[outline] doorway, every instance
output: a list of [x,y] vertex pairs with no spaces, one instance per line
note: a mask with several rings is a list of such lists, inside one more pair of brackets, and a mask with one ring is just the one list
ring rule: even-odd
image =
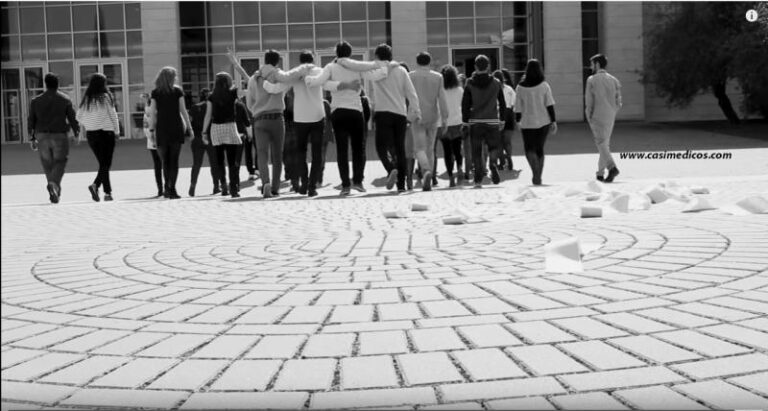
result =
[[[84,95],[90,80],[91,75],[99,72],[105,75],[107,79],[107,88],[114,98],[119,121],[120,129],[116,134],[123,138],[131,135],[131,130],[126,129],[125,114],[128,105],[126,101],[127,95],[126,91],[127,89],[126,79],[127,81],[126,65],[121,61],[109,61],[102,60],[98,61],[81,61],[77,62],[76,78],[77,102],[81,101]],[[126,126],[131,127],[130,121]]]
[[2,116],[2,143],[24,143],[29,141],[31,137],[28,130],[27,123],[29,105],[32,99],[45,91],[43,75],[44,71],[43,64],[18,67],[8,67],[4,65],[0,71],[0,83],[2,87],[0,101]]
[[452,49],[452,63],[458,70],[459,74],[464,74],[468,79],[475,70],[474,63],[475,58],[479,55],[482,54],[486,55],[490,60],[491,65],[490,66],[491,72],[499,68],[499,48],[473,48],[469,49]]

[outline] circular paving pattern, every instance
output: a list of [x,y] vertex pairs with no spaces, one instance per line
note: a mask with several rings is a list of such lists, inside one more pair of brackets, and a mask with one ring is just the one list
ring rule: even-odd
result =
[[[237,408],[457,408],[461,409],[710,408],[767,408],[768,398],[768,216],[731,216],[719,211],[684,215],[672,200],[644,211],[579,220],[574,212],[583,199],[563,196],[564,186],[538,189],[539,199],[513,203],[504,189],[438,191],[407,196],[378,196],[310,201],[228,201],[204,199],[40,207],[7,207],[2,209],[2,408],[81,408],[112,406],[172,409]],[[585,252],[582,273],[545,273],[545,248],[550,242],[577,237]],[[768,190],[768,181],[714,185],[712,201],[722,203]],[[457,208],[467,209],[489,221],[457,226],[442,225],[441,218]],[[406,208],[413,201],[428,203],[431,209],[402,219],[384,219],[382,209]]]

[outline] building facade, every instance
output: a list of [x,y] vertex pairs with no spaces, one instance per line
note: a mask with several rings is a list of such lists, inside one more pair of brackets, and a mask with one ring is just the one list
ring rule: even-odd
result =
[[583,92],[590,56],[601,51],[609,57],[609,70],[623,82],[624,108],[619,115],[620,120],[670,121],[720,118],[715,98],[703,95],[687,110],[668,109],[650,87],[639,83],[639,72],[643,67],[643,31],[655,18],[647,4],[636,2],[397,1],[393,2],[312,1],[277,1],[153,2],[114,1],[40,2],[0,2],[2,53],[2,144],[27,142],[26,118],[30,99],[44,90],[43,76],[48,71],[60,74],[61,88],[78,104],[92,72],[102,72],[109,78],[109,88],[116,97],[123,138],[140,138],[144,103],[139,96],[153,88],[155,74],[166,65],[177,67],[181,85],[194,102],[200,89],[211,86],[215,73],[224,70],[236,75],[225,55],[232,48],[248,72],[260,67],[266,49],[280,50],[285,68],[298,65],[298,53],[305,49],[314,49],[322,65],[333,59],[334,46],[341,38],[353,44],[355,58],[369,59],[378,44],[387,43],[393,46],[395,59],[414,67],[416,54],[425,49],[432,54],[434,68],[451,63],[468,76],[473,70],[473,58],[480,53],[490,56],[494,68],[508,68],[518,81],[529,58],[541,59],[555,96],[559,121],[583,121]]

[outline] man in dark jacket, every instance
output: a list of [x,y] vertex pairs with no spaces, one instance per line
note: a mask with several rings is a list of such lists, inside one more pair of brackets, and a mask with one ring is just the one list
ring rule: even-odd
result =
[[28,119],[28,129],[31,136],[31,144],[38,149],[42,165],[46,176],[49,198],[52,203],[58,203],[61,193],[61,183],[68,157],[69,149],[68,130],[71,129],[76,138],[79,133],[79,127],[70,98],[65,94],[58,91],[59,81],[58,76],[53,73],[47,73],[44,78],[46,91],[31,101]]
[[484,166],[482,152],[484,142],[487,146],[491,163],[490,167],[492,182],[497,185],[500,181],[500,176],[496,165],[502,141],[500,131],[504,127],[505,113],[505,102],[502,84],[490,74],[490,61],[486,55],[478,55],[475,60],[475,71],[467,82],[462,99],[462,122],[470,128],[470,139],[472,147],[472,157],[474,169],[474,188],[482,188],[483,170]]

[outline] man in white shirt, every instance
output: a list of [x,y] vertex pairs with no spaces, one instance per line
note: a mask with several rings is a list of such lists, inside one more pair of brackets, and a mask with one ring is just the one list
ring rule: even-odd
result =
[[421,52],[417,57],[417,68],[408,74],[416,91],[421,113],[421,121],[412,123],[415,156],[424,172],[422,187],[424,191],[430,191],[432,186],[433,174],[435,170],[435,147],[438,124],[444,125],[448,117],[448,110],[442,75],[430,69],[431,55],[426,52]]
[[[605,69],[607,65],[607,58],[600,53],[590,58],[591,66],[593,73],[587,80],[585,95],[585,107],[586,117],[591,129],[599,154],[597,176],[598,181],[612,182],[619,173],[610,151],[610,140],[617,112],[622,108],[621,84],[618,79],[608,73]],[[604,177],[604,172],[607,168],[608,175]]]

